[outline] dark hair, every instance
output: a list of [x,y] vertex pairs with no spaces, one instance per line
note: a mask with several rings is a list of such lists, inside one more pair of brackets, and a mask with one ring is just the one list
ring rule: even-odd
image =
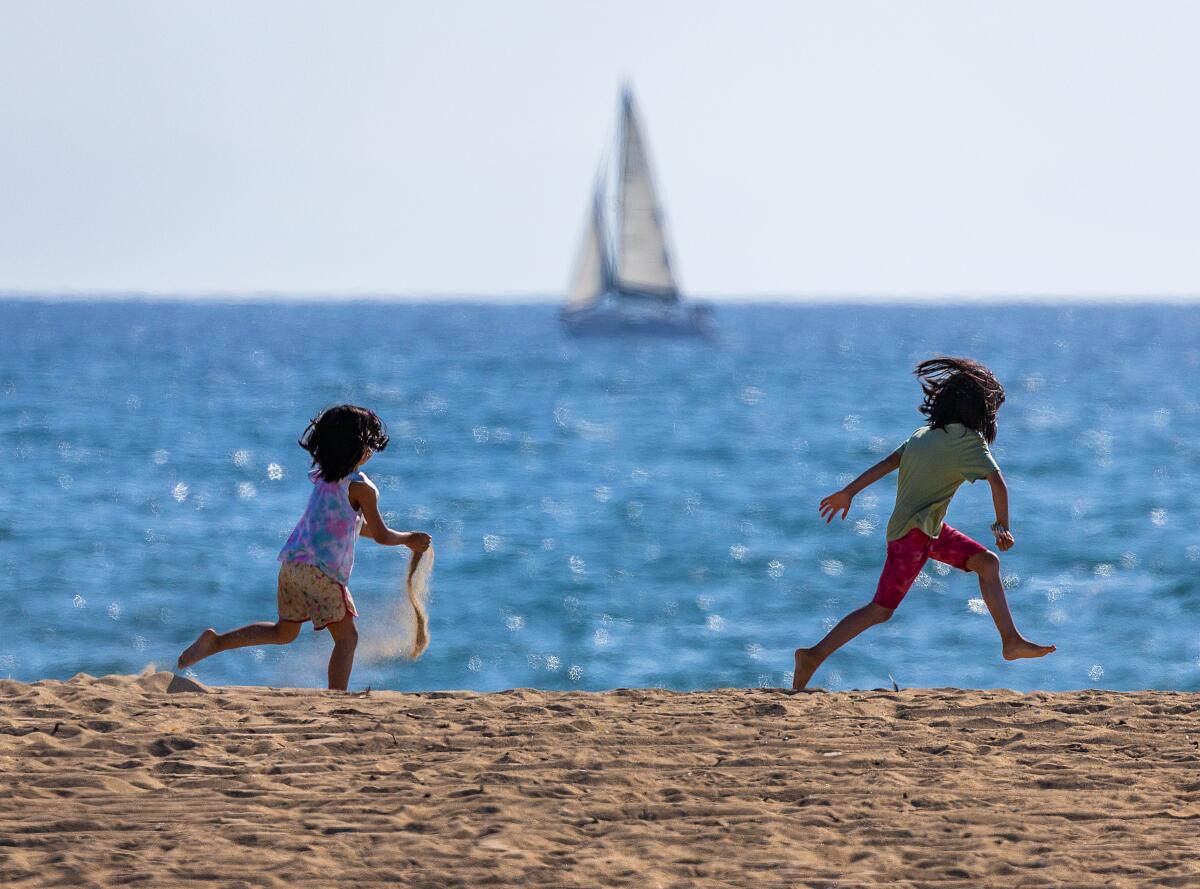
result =
[[322,478],[328,482],[336,482],[350,474],[364,457],[367,450],[380,451],[385,449],[389,441],[385,426],[380,418],[370,410],[354,405],[344,404],[328,408],[312,419],[298,443],[312,455],[312,465],[320,468]]
[[967,358],[939,356],[917,364],[914,373],[921,383],[925,401],[918,410],[928,418],[928,425],[936,430],[951,423],[959,423],[981,434],[989,444],[996,438],[996,415],[1005,398],[1004,388],[986,366]]

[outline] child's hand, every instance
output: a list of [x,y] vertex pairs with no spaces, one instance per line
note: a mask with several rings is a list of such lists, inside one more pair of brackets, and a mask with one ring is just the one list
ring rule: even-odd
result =
[[1002,552],[1009,550],[1015,545],[1015,540],[1010,530],[995,533],[995,538],[997,546]]
[[431,544],[431,536],[423,532],[409,532],[404,543],[411,550],[415,553],[422,553],[426,551]]
[[843,490],[828,496],[821,501],[820,506],[821,515],[826,518],[827,524],[831,522],[835,514],[840,510],[842,514],[841,519],[845,519],[852,502],[852,496]]

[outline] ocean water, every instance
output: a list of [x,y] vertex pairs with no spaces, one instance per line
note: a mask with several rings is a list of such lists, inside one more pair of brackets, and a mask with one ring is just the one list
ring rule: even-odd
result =
[[[871,599],[881,564],[895,481],[887,478],[858,497],[847,521],[824,525],[817,502],[902,442],[921,422],[913,364],[934,353],[970,354],[990,365],[1008,386],[995,452],[1009,482],[1017,547],[1001,557],[1012,610],[1026,636],[1060,649],[1043,660],[1006,664],[972,576],[930,564],[890,623],[869,631],[826,662],[813,684],[833,689],[902,686],[1200,689],[1200,307],[720,306],[717,342],[571,341],[558,330],[554,307],[432,304],[226,304],[0,301],[0,674],[24,680],[167,667],[200,630],[274,618],[275,555],[308,499],[307,457],[295,441],[318,408],[345,400],[369,405],[388,421],[393,444],[367,464],[391,526],[429,530],[437,548],[429,651],[414,663],[375,654],[397,629],[390,619],[408,553],[361,540],[352,582],[363,641],[351,688],[446,689],[778,686],[789,684],[793,648],[814,643],[841,615]],[[323,686],[329,639],[306,629],[296,643],[223,653],[196,666],[198,679],[214,683]],[[988,487],[963,485],[947,519],[984,543],[992,517]]]

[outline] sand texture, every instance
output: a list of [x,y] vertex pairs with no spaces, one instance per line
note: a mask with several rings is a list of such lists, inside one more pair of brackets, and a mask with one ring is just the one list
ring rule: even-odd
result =
[[554,693],[520,690],[501,693],[350,694],[252,688],[188,689],[165,672],[137,677],[77,677],[67,682],[0,682],[0,886],[11,887],[634,886],[638,887],[771,886],[1200,886],[1200,694],[1087,692],[1022,695],[1005,691],[918,690],[796,694],[780,691]]

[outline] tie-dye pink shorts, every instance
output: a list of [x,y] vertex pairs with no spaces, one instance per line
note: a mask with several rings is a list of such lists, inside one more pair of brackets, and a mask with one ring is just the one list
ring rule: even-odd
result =
[[976,554],[986,552],[986,548],[966,535],[943,523],[939,536],[933,539],[918,528],[914,528],[902,537],[887,544],[887,554],[873,602],[885,608],[896,609],[919,574],[926,561],[930,558],[967,572],[967,561]]

